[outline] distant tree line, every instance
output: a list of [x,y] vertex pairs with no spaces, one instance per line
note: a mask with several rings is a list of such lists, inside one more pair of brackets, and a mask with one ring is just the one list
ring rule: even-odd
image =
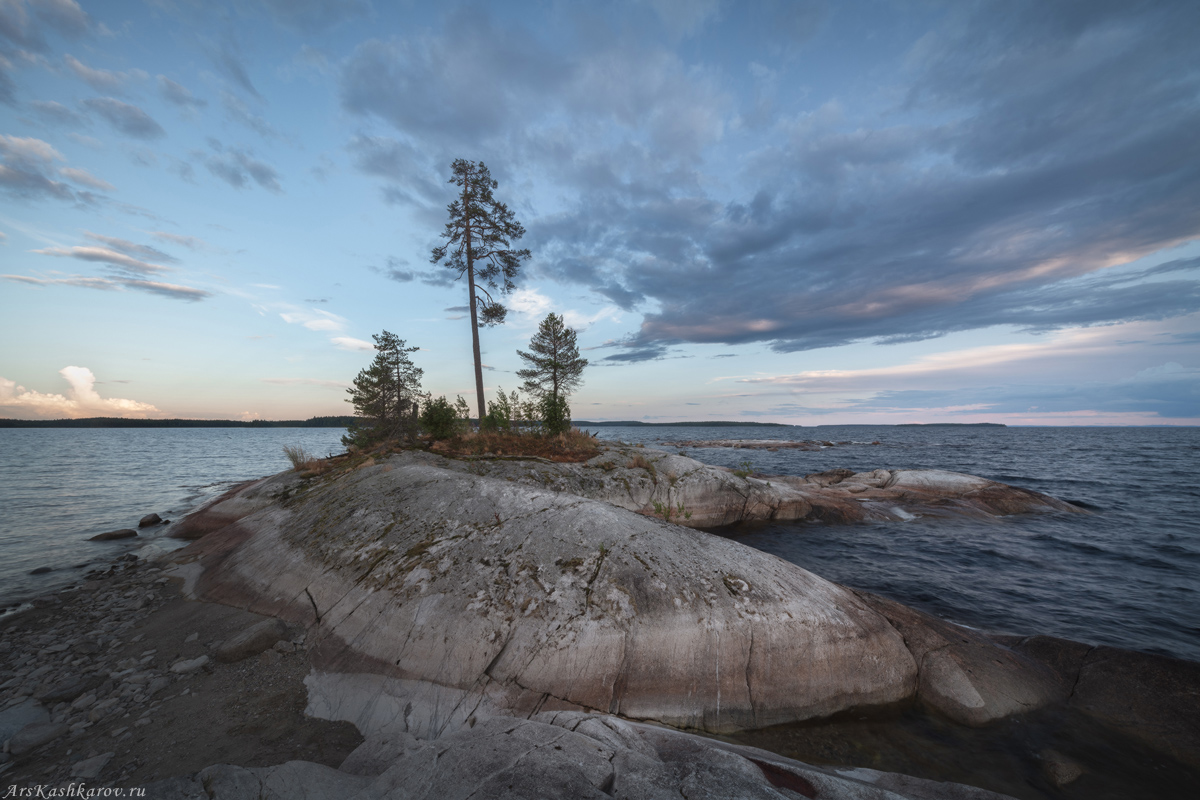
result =
[[355,416],[323,416],[300,420],[251,420],[151,419],[133,419],[106,417],[48,420],[0,419],[0,428],[74,428],[78,429],[95,428],[346,428],[355,422]]

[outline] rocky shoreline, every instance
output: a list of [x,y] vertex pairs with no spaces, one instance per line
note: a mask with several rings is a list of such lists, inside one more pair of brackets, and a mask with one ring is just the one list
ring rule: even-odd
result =
[[[967,737],[1064,714],[1130,742],[1132,785],[1108,778],[1093,746],[1032,747],[1044,770],[1025,785],[990,784],[1021,797],[1107,796],[1109,790],[1131,791],[1140,776],[1161,795],[1200,777],[1199,664],[1036,636],[1010,639],[961,628],[879,597],[841,587],[758,551],[677,525],[668,502],[724,519],[739,502],[744,519],[765,508],[888,505],[906,512],[993,514],[1014,510],[1077,513],[1061,501],[977,478],[925,471],[830,474],[794,479],[743,476],[659,451],[612,448],[584,465],[446,458],[418,452],[345,460],[326,476],[286,473],[237,487],[175,526],[196,542],[153,565],[126,560],[20,615],[0,620],[0,769],[7,784],[148,785],[162,797],[278,797],[304,783],[316,797],[448,796],[793,797],[998,797],[927,771],[922,779],[841,757],[827,768],[785,756],[796,725],[835,730],[845,716],[907,708]],[[989,785],[983,772],[964,782]]]

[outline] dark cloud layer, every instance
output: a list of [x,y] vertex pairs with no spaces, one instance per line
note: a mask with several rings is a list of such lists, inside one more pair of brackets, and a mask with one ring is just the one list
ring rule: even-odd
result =
[[[437,162],[456,147],[548,177],[570,202],[565,212],[526,216],[536,275],[587,287],[625,310],[657,307],[608,362],[662,358],[672,344],[765,342],[780,352],[834,346],[857,341],[903,342],[997,324],[1039,329],[1170,317],[1200,309],[1200,287],[1193,268],[1158,277],[1106,269],[1200,236],[1200,62],[1194,42],[1200,11],[1197,3],[1030,2],[956,4],[910,51],[885,93],[898,99],[887,114],[871,116],[835,101],[786,115],[764,104],[754,122],[766,145],[743,152],[733,194],[722,197],[705,171],[705,152],[723,140],[734,115],[719,79],[635,38],[596,29],[564,53],[520,30],[494,25],[481,15],[447,21],[447,34],[365,42],[350,57],[341,76],[342,104],[348,111],[388,122],[400,137],[358,136],[349,148],[359,170],[384,179],[388,200],[438,212]],[[811,3],[796,17],[791,39],[801,43],[845,9]],[[663,22],[684,37],[712,23],[688,9]],[[770,69],[755,73],[770,84]]]

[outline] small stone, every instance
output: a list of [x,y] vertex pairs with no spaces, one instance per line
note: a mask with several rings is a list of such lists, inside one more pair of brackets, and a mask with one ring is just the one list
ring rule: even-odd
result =
[[119,737],[128,730],[128,726],[122,726],[111,731],[110,734],[113,738]]
[[198,632],[194,632],[184,639],[184,642],[187,643],[193,642],[198,640],[199,636]]
[[143,717],[135,722],[134,725],[135,728],[142,727],[151,723],[151,719],[148,717]]
[[280,620],[271,618],[251,626],[222,644],[216,653],[217,660],[228,663],[237,662],[266,650],[288,635],[287,626]]
[[156,513],[152,513],[145,516],[139,520],[138,527],[143,528],[160,524],[163,522],[162,518]]
[[170,667],[170,671],[177,674],[191,674],[203,668],[209,662],[209,658],[206,654],[194,659],[178,661]]
[[274,649],[264,651],[260,654],[259,659],[260,662],[265,665],[273,665],[279,663],[282,659],[282,654]]
[[1053,749],[1046,749],[1041,752],[1043,773],[1054,786],[1061,789],[1081,777],[1084,769],[1079,764]]
[[282,640],[273,645],[275,650],[281,653],[291,653],[295,651],[295,646],[290,641]]
[[71,708],[75,710],[82,710],[87,708],[96,702],[97,696],[93,693],[89,693],[79,697],[71,704]]
[[98,777],[101,771],[116,753],[109,752],[104,754],[85,759],[75,763],[71,769],[71,775],[78,778],[91,779]]

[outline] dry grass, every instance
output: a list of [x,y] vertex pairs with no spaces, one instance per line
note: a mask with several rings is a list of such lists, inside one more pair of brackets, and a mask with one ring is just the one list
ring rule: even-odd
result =
[[285,454],[291,463],[295,471],[308,473],[305,477],[323,474],[329,467],[328,461],[309,454],[301,446],[285,445],[283,449]]
[[630,468],[640,468],[646,470],[649,474],[653,482],[657,485],[658,481],[657,473],[653,463],[648,460],[643,454],[637,453],[632,456],[627,466]]
[[483,432],[463,434],[448,440],[436,442],[430,447],[434,452],[454,456],[495,456],[538,457],[557,462],[580,462],[588,460],[599,453],[599,445],[594,438],[576,429],[567,433],[551,436],[494,432]]

